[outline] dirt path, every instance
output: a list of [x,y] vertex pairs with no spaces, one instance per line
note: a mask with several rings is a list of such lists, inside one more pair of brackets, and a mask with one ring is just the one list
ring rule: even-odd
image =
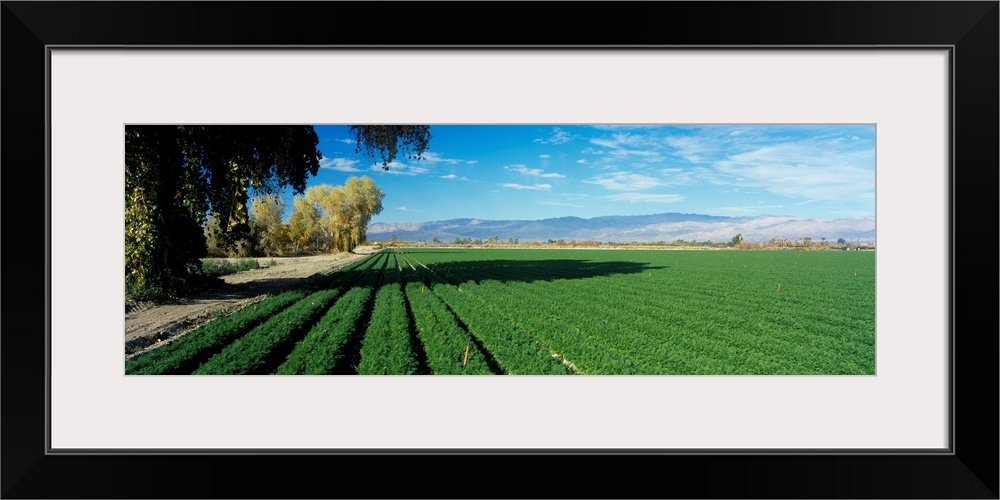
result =
[[[127,359],[169,342],[194,329],[207,323],[219,314],[228,314],[265,299],[269,295],[300,286],[312,278],[331,273],[362,258],[376,249],[373,247],[359,247],[352,253],[298,257],[261,258],[257,261],[264,267],[221,277],[226,284],[219,288],[159,306],[147,303],[126,304],[124,340]],[[277,264],[268,266],[273,261]]]

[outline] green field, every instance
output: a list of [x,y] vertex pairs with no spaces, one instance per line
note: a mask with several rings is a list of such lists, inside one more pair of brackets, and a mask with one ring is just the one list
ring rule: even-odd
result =
[[588,374],[592,375],[731,374],[875,374],[875,252],[837,251],[643,250],[406,248],[383,250],[335,274],[324,283],[269,298],[126,363],[126,374]]

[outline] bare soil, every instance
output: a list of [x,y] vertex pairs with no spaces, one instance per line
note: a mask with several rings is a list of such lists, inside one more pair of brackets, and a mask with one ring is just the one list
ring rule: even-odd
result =
[[125,325],[124,336],[126,360],[172,341],[222,315],[226,315],[263,300],[270,295],[299,287],[311,280],[334,272],[364,257],[374,251],[375,247],[358,247],[351,253],[296,257],[259,258],[260,268],[223,276],[224,285],[218,288],[167,303],[129,302],[125,303]]

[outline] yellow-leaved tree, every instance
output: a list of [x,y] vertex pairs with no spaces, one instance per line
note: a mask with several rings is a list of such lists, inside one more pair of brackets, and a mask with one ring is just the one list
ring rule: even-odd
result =
[[366,241],[366,229],[373,216],[381,212],[384,193],[370,177],[349,177],[344,186],[321,185],[310,187],[303,196],[295,198],[295,212],[290,220],[291,232],[298,237],[299,243],[315,240],[320,240],[327,250],[349,252]]
[[288,228],[282,223],[285,207],[283,198],[276,194],[254,196],[251,200],[250,224],[252,234],[257,244],[257,251],[267,256],[282,255],[289,242]]

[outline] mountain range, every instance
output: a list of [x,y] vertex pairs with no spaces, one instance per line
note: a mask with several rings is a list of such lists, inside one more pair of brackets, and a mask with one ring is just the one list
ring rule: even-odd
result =
[[841,238],[847,241],[875,242],[875,216],[836,219],[766,215],[748,217],[732,217],[674,213],[649,215],[629,216],[604,216],[591,218],[565,217],[536,220],[491,220],[467,218],[425,222],[379,222],[368,225],[367,235],[368,241],[385,241],[395,235],[398,240],[431,242],[435,237],[444,242],[451,242],[456,238],[487,239],[498,236],[503,242],[515,237],[521,242],[553,240],[615,242],[672,242],[677,240],[727,242],[740,233],[746,242],[767,242],[770,238],[796,240],[808,237],[817,242],[824,238],[828,241],[834,242]]

